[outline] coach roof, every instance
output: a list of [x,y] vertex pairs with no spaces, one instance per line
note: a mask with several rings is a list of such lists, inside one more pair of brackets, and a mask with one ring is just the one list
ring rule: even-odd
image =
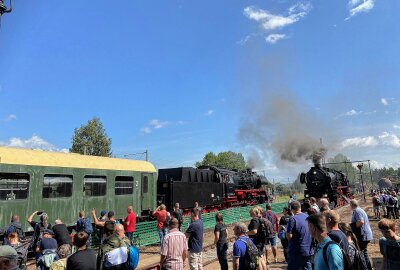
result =
[[20,148],[0,147],[0,164],[28,165],[35,166],[61,167],[74,168],[102,169],[107,170],[120,170],[129,171],[152,172],[157,172],[153,164],[149,162],[137,160],[132,160],[115,158],[103,157],[84,155],[72,153],[52,152],[47,151],[35,150]]

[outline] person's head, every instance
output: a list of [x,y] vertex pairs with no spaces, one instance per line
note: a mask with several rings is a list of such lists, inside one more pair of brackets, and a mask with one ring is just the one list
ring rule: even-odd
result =
[[54,234],[52,230],[48,229],[45,229],[43,232],[43,238],[52,238]]
[[289,207],[284,207],[282,211],[282,214],[285,215],[292,215],[292,213],[291,209],[287,208]]
[[169,228],[170,230],[175,229],[179,227],[179,223],[177,219],[176,218],[172,218],[169,223]]
[[249,210],[250,217],[254,218],[259,216],[259,211],[258,207],[255,207],[251,209],[250,208],[250,212]]
[[83,210],[82,209],[79,213],[79,217],[82,218],[86,217],[85,216],[85,211]]
[[393,238],[396,233],[396,224],[394,221],[387,219],[383,219],[379,221],[378,226],[379,229],[384,237],[389,238]]
[[46,213],[42,213],[40,217],[40,221],[42,225],[42,227],[43,227],[47,228],[48,224],[48,215]]
[[17,232],[13,232],[9,234],[8,233],[7,239],[10,244],[14,244],[19,242],[19,236]]
[[110,222],[105,222],[104,227],[104,232],[107,237],[113,234],[114,230],[114,224]]
[[359,204],[357,200],[355,199],[353,199],[349,201],[350,205],[350,206],[353,210],[359,206]]
[[306,209],[307,215],[310,215],[317,214],[317,210],[314,208],[310,207]]
[[199,207],[199,204],[196,200],[195,205],[195,207]]
[[13,215],[11,219],[11,223],[19,223],[20,221],[20,217],[17,215]]
[[310,203],[313,204],[317,203],[315,202],[317,201],[315,197],[311,197],[310,199]]
[[175,203],[175,209],[179,209],[180,208],[180,204],[179,203]]
[[133,212],[133,207],[132,206],[128,206],[127,211],[127,213],[129,213]]
[[234,230],[233,228],[235,236],[238,237],[242,235],[246,234],[247,231],[247,227],[244,223],[240,222],[239,223],[235,223],[234,226]]
[[81,231],[74,235],[74,245],[78,247],[76,248],[81,248],[86,246],[88,240],[88,236],[89,237],[87,233],[83,231]]
[[191,211],[191,220],[195,220],[199,219],[199,209],[197,208],[193,208]]
[[71,256],[72,251],[71,246],[68,244],[65,244],[61,245],[58,249],[57,253],[60,258],[60,259],[67,258],[70,254]]
[[109,211],[107,215],[107,216],[109,220],[113,220],[115,215],[114,211]]
[[326,224],[328,229],[331,229],[335,227],[339,224],[340,220],[340,216],[339,215],[336,211],[332,210],[326,210],[328,211],[323,211],[325,212],[321,215],[325,216]]
[[256,206],[256,207],[258,210],[258,216],[261,217],[263,212],[263,208],[260,206]]
[[308,223],[308,225],[309,231],[314,238],[316,238],[323,233],[326,233],[327,231],[326,223],[325,220],[324,216],[319,214],[315,214],[308,216],[306,219]]
[[291,200],[293,197],[292,195],[289,196]]
[[62,221],[60,219],[56,219],[55,222],[55,224],[62,224]]
[[272,210],[272,205],[269,203],[267,203],[266,206],[266,210]]
[[107,210],[102,210],[100,214],[101,219],[102,218],[107,215]]
[[2,245],[4,246],[0,246],[0,269],[3,270],[10,270],[15,268],[18,264],[18,255],[14,248],[11,248],[13,247],[6,245]]
[[328,209],[329,207],[329,201],[325,198],[321,198],[319,201],[319,207],[322,208]]
[[294,202],[291,202],[290,207],[292,211],[292,212],[297,213],[301,211],[301,206],[300,202],[296,201],[292,201]]
[[122,224],[116,224],[114,228],[116,234],[120,237],[121,237],[125,236],[125,232],[124,227]]
[[216,222],[223,222],[223,215],[221,213],[217,213],[215,216]]
[[158,207],[160,207],[160,210],[166,210],[166,208],[165,204],[162,204]]

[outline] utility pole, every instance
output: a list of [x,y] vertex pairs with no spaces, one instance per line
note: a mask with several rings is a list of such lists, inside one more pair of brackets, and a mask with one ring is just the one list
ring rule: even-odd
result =
[[145,160],[148,161],[148,149],[146,146],[145,156]]
[[360,173],[360,177],[362,188],[363,195],[364,201],[366,201],[366,197],[365,192],[364,183],[363,179],[362,174],[363,163],[359,163],[357,166],[358,170],[359,168]]

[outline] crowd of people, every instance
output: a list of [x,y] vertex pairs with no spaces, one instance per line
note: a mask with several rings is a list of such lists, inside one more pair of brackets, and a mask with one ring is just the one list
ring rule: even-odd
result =
[[373,191],[372,196],[372,202],[374,213],[374,219],[380,219],[381,217],[385,218],[394,219],[398,219],[400,215],[398,203],[400,198],[400,193],[393,190],[382,190],[381,192],[377,191]]
[[[311,198],[302,204],[292,198],[284,208],[280,218],[272,210],[271,204],[267,203],[265,210],[258,206],[251,209],[249,213],[251,219],[248,225],[240,222],[234,224],[233,233],[236,239],[233,245],[233,255],[232,266],[234,270],[245,270],[252,269],[267,270],[268,264],[277,262],[277,240],[282,243],[283,253],[288,270],[328,269],[333,270],[352,269],[371,270],[372,267],[368,253],[368,244],[374,239],[366,212],[360,207],[357,199],[349,201],[352,212],[351,224],[342,222],[339,213],[329,208],[329,203],[325,198],[319,199]],[[92,214],[93,224],[84,211],[80,211],[76,224],[76,232],[72,237],[66,225],[58,218],[52,226],[46,213],[36,211],[26,219],[34,231],[33,239],[29,245],[34,248],[37,268],[41,270],[82,269],[86,270],[109,269],[128,269],[133,234],[135,230],[136,218],[133,208],[129,205],[126,218],[121,221],[116,220],[113,211],[101,211],[99,218],[93,208]],[[196,203],[190,214],[190,221],[187,229],[183,230],[182,225],[185,221],[178,202],[171,213],[167,211],[165,205],[161,204],[153,213],[160,238],[160,269],[184,269],[187,260],[191,270],[203,270],[202,262],[204,229],[201,213],[203,209]],[[19,270],[21,252],[20,247],[26,247],[28,242],[22,228],[19,216],[14,215],[6,232],[3,245],[0,249],[0,270]],[[378,227],[383,236],[379,241],[380,250],[383,256],[383,270],[400,269],[400,238],[396,233],[396,225],[393,220],[385,218],[379,221]],[[221,270],[228,270],[228,239],[230,234],[221,212],[215,215],[214,242]],[[89,248],[91,236],[96,228],[101,230],[101,244],[96,252]],[[396,218],[389,215],[387,210],[385,217]],[[373,203],[378,194],[373,194]],[[39,221],[34,220],[35,216],[39,216]]]

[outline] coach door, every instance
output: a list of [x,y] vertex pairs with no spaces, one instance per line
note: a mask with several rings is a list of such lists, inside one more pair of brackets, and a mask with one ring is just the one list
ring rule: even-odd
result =
[[141,192],[140,196],[141,204],[141,209],[142,211],[150,209],[151,210],[153,204],[151,200],[155,200],[154,196],[152,195],[153,193],[152,177],[154,177],[150,174],[144,173],[142,173],[141,180]]

